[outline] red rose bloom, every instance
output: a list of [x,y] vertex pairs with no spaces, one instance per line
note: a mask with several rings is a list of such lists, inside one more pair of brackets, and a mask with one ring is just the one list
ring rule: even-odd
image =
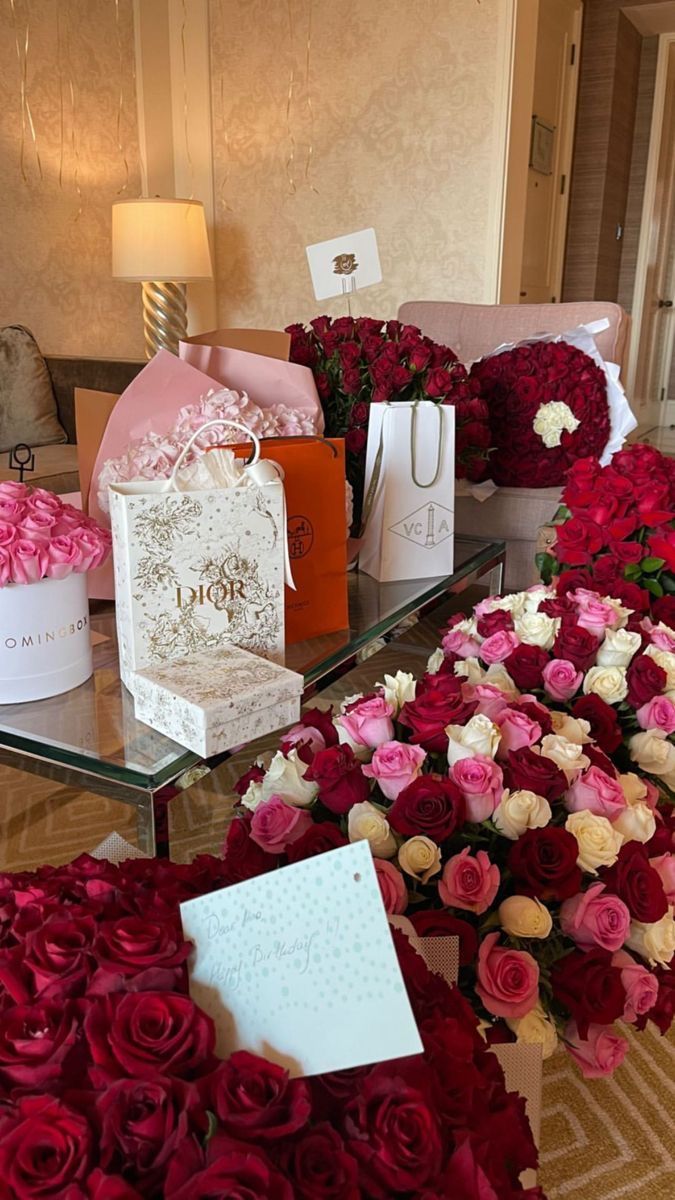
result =
[[284,1172],[291,1177],[294,1197],[298,1200],[360,1200],[362,1194],[358,1184],[358,1168],[356,1160],[348,1153],[339,1134],[326,1122],[316,1126],[283,1150],[282,1161]]
[[475,712],[477,706],[476,702],[464,702],[461,692],[461,681],[453,675],[441,674],[434,676],[426,676],[418,684],[415,699],[404,704],[399,715],[399,722],[411,730],[411,741],[419,744],[430,753],[446,753],[448,745],[448,737],[444,729],[450,724],[465,724]]
[[261,767],[254,764],[251,768],[240,777],[234,785],[234,791],[243,798],[251,783],[263,781],[265,774],[265,770]]
[[665,690],[667,681],[666,671],[649,656],[638,653],[632,660],[628,667],[626,677],[628,688],[627,700],[633,707],[638,708]]
[[393,829],[408,836],[425,835],[438,844],[451,836],[464,821],[465,811],[464,799],[458,787],[446,777],[430,774],[420,776],[401,791],[387,814],[388,820]]
[[600,643],[598,638],[588,630],[577,624],[575,617],[563,617],[553,647],[553,654],[556,658],[568,660],[580,670],[586,672],[595,662],[597,651]]
[[164,1191],[165,1200],[294,1200],[290,1185],[264,1155],[221,1134],[215,1134],[203,1151],[193,1138],[180,1144],[170,1164]]
[[237,1051],[220,1065],[203,1085],[207,1099],[207,1107],[215,1113],[222,1128],[233,1137],[254,1143],[284,1138],[295,1133],[307,1124],[311,1109],[309,1086],[303,1079],[290,1080],[288,1072],[278,1065],[245,1051]]
[[662,622],[670,628],[675,628],[675,595],[670,594],[653,600],[651,608],[652,610],[652,618],[655,623]]
[[359,455],[365,450],[367,439],[367,433],[363,428],[357,427],[349,430],[346,435],[345,439],[345,443],[347,451],[352,454]]
[[276,856],[266,852],[250,838],[251,815],[247,813],[245,816],[236,814],[229,825],[223,849],[223,854],[225,877],[223,882],[229,884],[237,883],[255,877],[273,869],[277,861]]
[[642,1031],[649,1021],[653,1022],[664,1036],[669,1030],[675,1017],[675,964],[671,961],[668,967],[657,967],[653,972],[658,982],[658,993],[655,1005],[650,1008],[648,1012],[639,1016],[635,1026]]
[[522,789],[532,791],[551,801],[559,799],[567,789],[568,785],[566,776],[551,759],[536,753],[529,747],[525,747],[508,753],[504,769],[505,785],[514,790]]
[[581,889],[582,873],[577,863],[578,847],[576,839],[568,830],[550,825],[544,828],[526,830],[514,843],[509,853],[508,864],[520,891],[544,901],[549,900],[564,900],[576,894]]
[[177,921],[174,927],[167,921],[154,921],[140,917],[127,917],[117,920],[101,923],[93,947],[93,953],[98,968],[93,977],[88,991],[88,995],[99,995],[124,989],[127,980],[133,978],[133,990],[172,990],[182,976],[182,968],[189,955],[192,946],[182,938]]
[[476,931],[469,922],[460,918],[445,910],[434,910],[411,913],[409,918],[418,937],[457,937],[459,941],[459,954],[460,966],[466,966],[472,964],[476,959],[478,948],[478,939]]
[[366,1079],[357,1098],[346,1108],[345,1123],[348,1149],[358,1160],[365,1193],[375,1200],[388,1200],[394,1192],[418,1191],[438,1173],[442,1159],[442,1141],[437,1121],[422,1093],[386,1065],[375,1069]]
[[87,1180],[85,1190],[83,1194],[89,1200],[142,1200],[141,1194],[136,1190],[122,1177],[109,1175],[97,1168],[92,1173]]
[[369,782],[361,771],[360,765],[349,745],[337,745],[318,752],[304,775],[307,781],[314,782],[319,786],[319,798],[322,804],[331,811],[339,815],[345,814],[357,803],[365,801],[369,794]]
[[328,821],[312,824],[308,830],[296,841],[288,845],[285,853],[289,863],[302,861],[306,859],[346,845],[347,841],[337,825]]
[[82,995],[93,967],[91,949],[95,931],[93,918],[82,916],[75,920],[67,916],[53,915],[26,937],[24,947],[24,965],[32,976],[34,997],[47,1001]]
[[519,689],[528,691],[542,686],[542,673],[549,661],[549,656],[545,650],[537,646],[522,643],[505,659],[504,666]]
[[195,1086],[159,1076],[152,1080],[122,1079],[105,1088],[96,1099],[96,1113],[100,1128],[100,1162],[105,1169],[128,1171],[132,1167],[134,1175],[140,1177],[147,1193],[160,1185],[167,1167],[179,1144],[193,1129],[199,1098]]
[[551,982],[555,999],[569,1011],[576,1022],[581,1037],[586,1038],[590,1024],[610,1025],[622,1016],[625,1002],[625,990],[621,982],[621,970],[612,966],[612,954],[602,949],[574,950],[557,961],[551,971]]
[[12,1200],[26,1200],[30,1197],[61,1200],[68,1197],[71,1189],[76,1197],[78,1185],[82,1186],[89,1173],[92,1156],[92,1132],[86,1118],[50,1096],[40,1094],[22,1097],[14,1108],[0,1113],[0,1177],[4,1194]]
[[572,715],[577,719],[583,719],[589,721],[591,735],[606,754],[611,754],[622,744],[623,736],[615,709],[595,694],[590,694],[577,699],[572,706]]
[[[565,598],[569,592],[573,592],[578,588],[593,590],[593,580],[590,571],[579,568],[563,571],[554,580],[558,597]],[[540,604],[540,611],[545,611],[549,615],[565,615],[561,612],[551,613]],[[572,604],[569,611],[575,611]]]
[[649,924],[659,920],[668,912],[668,904],[660,875],[649,863],[649,855],[643,844],[632,841],[623,844],[616,863],[610,868],[603,869],[600,876],[608,891],[616,893],[626,905],[633,920]]
[[571,518],[557,528],[557,534],[554,550],[559,560],[571,566],[582,566],[590,562],[606,543],[606,535],[602,528],[589,518],[579,516]]
[[31,1005],[17,1005],[8,1009],[0,1015],[0,1083],[3,1089],[10,1094],[23,1091],[53,1091],[67,1087],[70,1081],[68,1065],[79,1042],[78,1023],[71,1005],[67,1003],[63,1005],[42,1003]]
[[[504,630],[512,630],[514,627],[513,619],[510,613],[504,610],[498,610],[493,612],[484,614],[478,619],[476,627],[480,637],[486,638],[497,632]],[[465,619],[465,613],[458,613],[459,619]]]
[[92,1004],[85,1019],[84,1028],[94,1065],[90,1073],[95,1087],[106,1087],[111,1080],[125,1075],[149,1080],[160,1074],[189,1080],[208,1073],[212,1069],[215,1038],[213,1022],[189,997],[173,993],[144,993],[107,997]]

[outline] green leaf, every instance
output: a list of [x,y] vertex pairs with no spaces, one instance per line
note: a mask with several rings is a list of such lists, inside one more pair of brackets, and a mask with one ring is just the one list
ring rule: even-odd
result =
[[204,1139],[204,1145],[207,1145],[210,1140],[214,1135],[217,1132],[218,1126],[216,1115],[211,1111],[207,1111],[205,1115],[207,1119],[207,1130]]
[[661,577],[660,582],[667,594],[671,594],[675,593],[675,576],[669,573],[664,573]]
[[662,558],[649,556],[642,560],[640,566],[642,571],[646,573],[655,573],[663,567],[665,563],[665,559]]
[[637,580],[641,574],[641,564],[631,563],[625,566],[624,571],[624,578],[627,580]]
[[655,579],[648,578],[643,580],[643,586],[653,595],[658,598],[662,597],[664,594],[663,586]]
[[553,524],[561,524],[570,518],[572,514],[569,508],[566,505],[562,504],[558,507],[553,519]]
[[535,565],[541,577],[546,584],[549,584],[556,565],[556,560],[551,554],[546,551],[540,551],[535,556]]

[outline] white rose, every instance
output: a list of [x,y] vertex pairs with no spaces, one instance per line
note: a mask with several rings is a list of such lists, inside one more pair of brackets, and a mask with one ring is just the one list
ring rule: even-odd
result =
[[644,652],[647,656],[651,657],[666,673],[667,678],[665,688],[666,691],[675,689],[675,654],[659,649],[651,644],[645,648]]
[[562,431],[573,433],[581,424],[567,404],[561,401],[549,401],[539,406],[533,422],[533,429],[541,438],[546,448],[560,447]]
[[555,763],[566,775],[568,783],[572,782],[582,770],[586,770],[591,764],[591,760],[584,754],[582,745],[569,740],[565,737],[558,734],[544,736],[541,743],[541,754]]
[[597,653],[596,660],[598,666],[607,667],[627,667],[636,653],[641,649],[641,637],[637,632],[633,632],[622,629],[611,629],[607,628],[604,639]]
[[456,629],[465,634],[471,638],[475,638],[477,635],[477,623],[474,617],[472,616],[464,619],[453,626],[453,629]]
[[427,662],[426,670],[428,674],[433,675],[438,673],[445,659],[445,655],[443,650],[440,646],[431,654]]
[[383,690],[384,697],[387,702],[395,706],[397,712],[402,708],[404,704],[415,699],[416,689],[416,682],[413,675],[399,670],[394,677],[385,673],[384,684],[375,685]]
[[535,898],[519,895],[515,895],[505,899],[499,907],[498,914],[499,922],[504,932],[511,936],[522,938],[546,939],[551,931],[553,923],[551,914],[546,906]]
[[645,782],[634,773],[630,772],[619,776],[619,782],[622,788],[627,805],[633,805],[643,800],[647,793],[647,788]]
[[249,785],[247,790],[241,800],[242,805],[253,812],[264,799],[262,781],[252,781]]
[[568,815],[564,828],[575,836],[578,846],[577,864],[584,870],[595,876],[599,867],[612,866],[617,860],[619,851],[623,843],[622,835],[616,830],[608,819],[585,810]]
[[549,651],[553,645],[560,621],[550,617],[543,613],[527,611],[515,621],[515,631],[523,643],[539,647]]
[[458,677],[465,677],[468,683],[474,686],[482,681],[484,674],[484,670],[476,657],[471,657],[464,660],[457,661],[454,665],[454,674]]
[[299,807],[309,807],[315,800],[319,790],[317,783],[305,781],[304,777],[307,767],[298,757],[297,752],[293,747],[286,756],[280,751],[276,753],[262,783],[262,799],[267,800],[274,796],[279,796],[289,804]]
[[630,932],[626,945],[648,961],[653,966],[658,965],[667,966],[675,954],[675,923],[672,907],[659,921],[647,924],[635,921],[631,922]]
[[356,693],[352,695],[344,697],[340,704],[339,710],[341,714],[345,713],[348,706],[364,698],[364,693]]
[[497,726],[484,714],[475,714],[465,726],[450,725],[444,729],[449,739],[447,757],[450,768],[459,760],[479,754],[494,758],[501,738],[501,734]]
[[490,598],[490,612],[499,611],[509,611],[514,617],[525,611],[527,592],[520,592],[518,593],[513,593],[503,596]]
[[511,792],[505,790],[492,818],[494,823],[504,836],[515,841],[529,828],[543,828],[550,822],[552,815],[551,807],[545,798],[529,790],[518,790]]
[[511,1030],[516,1036],[518,1042],[541,1046],[543,1059],[548,1059],[553,1055],[558,1045],[558,1036],[554,1025],[545,1012],[540,1002],[524,1017],[519,1019],[507,1018],[506,1023]]
[[603,603],[610,607],[616,615],[614,625],[615,629],[623,628],[626,624],[633,610],[622,605],[620,601],[612,597],[606,596],[601,598]]
[[668,739],[664,731],[655,729],[634,735],[629,742],[629,747],[631,760],[637,763],[638,767],[647,774],[655,775],[664,781],[669,788],[675,789],[675,747]]
[[625,842],[632,841],[646,843],[653,837],[656,830],[656,822],[654,814],[649,806],[642,801],[631,805],[622,810],[612,823],[614,828],[620,832]]
[[617,704],[627,697],[628,687],[626,679],[626,668],[612,666],[608,667],[594,666],[586,673],[583,684],[583,694],[596,694],[608,704]]
[[501,663],[492,663],[488,668],[483,678],[483,682],[488,683],[502,691],[507,698],[515,699],[519,698],[520,693],[508,672]]
[[334,720],[333,723],[337,733],[339,744],[349,746],[357,760],[362,763],[369,763],[373,755],[373,749],[367,746],[357,742],[352,739],[348,732],[344,729],[339,721]]
[[551,710],[550,715],[552,726],[555,733],[569,741],[581,746],[593,740],[590,734],[590,722],[582,718],[574,718],[568,714],[557,710]]
[[398,854],[398,861],[403,871],[420,880],[421,884],[426,884],[430,878],[441,870],[441,855],[439,847],[427,836],[417,835],[412,837],[400,846]]
[[397,844],[388,822],[381,812],[371,802],[365,801],[353,805],[348,814],[348,835],[350,842],[368,841],[373,856],[387,859],[393,857],[396,852]]
[[556,593],[555,588],[551,586],[536,585],[524,592],[524,611],[531,613],[537,612],[541,603],[545,600],[554,597]]

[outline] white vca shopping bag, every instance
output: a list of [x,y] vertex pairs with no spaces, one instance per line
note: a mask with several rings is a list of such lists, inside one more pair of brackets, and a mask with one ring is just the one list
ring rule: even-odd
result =
[[[169,480],[112,485],[109,490],[115,581],[116,618],[122,680],[133,693],[133,673],[143,668],[232,644],[283,664],[284,636],[285,512],[283,486],[279,479],[256,486],[238,486],[179,492],[175,488],[176,473],[194,438],[187,445]],[[253,470],[259,450],[257,440],[243,427],[238,427],[255,446]]]
[[455,414],[453,408],[427,401],[386,404],[372,404],[370,408],[364,501],[365,531],[359,557],[359,568],[381,582],[443,576],[453,571],[454,530]]

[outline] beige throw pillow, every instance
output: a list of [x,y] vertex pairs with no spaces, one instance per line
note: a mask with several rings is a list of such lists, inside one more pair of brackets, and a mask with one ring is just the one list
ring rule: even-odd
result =
[[17,325],[0,328],[0,452],[11,450],[17,443],[25,443],[33,447],[67,442],[67,436],[58,419],[56,403],[48,370],[33,336],[27,328]]

